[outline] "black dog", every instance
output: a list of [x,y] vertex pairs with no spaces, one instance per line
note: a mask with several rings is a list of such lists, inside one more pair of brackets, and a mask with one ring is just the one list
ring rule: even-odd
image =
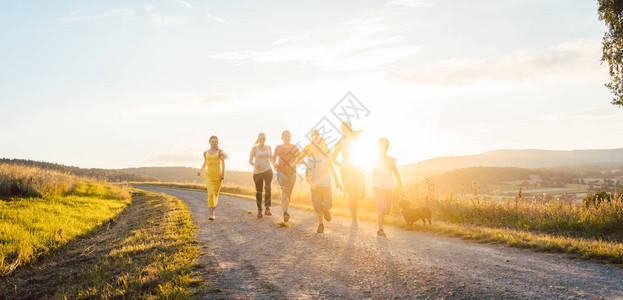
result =
[[423,226],[427,225],[426,224],[426,220],[428,220],[429,225],[432,225],[431,218],[431,213],[430,209],[425,207],[421,207],[413,209],[410,208],[410,202],[406,200],[402,200],[398,203],[404,218],[407,225],[407,230],[412,229],[413,227],[413,223],[421,219],[423,222]]

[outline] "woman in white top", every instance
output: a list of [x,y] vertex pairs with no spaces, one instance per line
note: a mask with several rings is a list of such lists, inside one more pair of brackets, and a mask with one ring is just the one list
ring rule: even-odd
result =
[[402,182],[396,166],[396,159],[386,154],[389,148],[389,140],[385,138],[381,138],[378,143],[380,156],[377,165],[374,167],[373,172],[374,194],[377,201],[377,219],[379,228],[377,232],[378,236],[386,237],[386,235],[383,228],[385,215],[391,214],[393,195],[394,179],[398,185],[398,193],[401,194],[403,190]]
[[264,189],[264,197],[265,215],[272,216],[270,209],[271,203],[271,185],[273,174],[270,158],[272,157],[272,152],[271,147],[265,144],[266,138],[264,133],[259,133],[257,140],[250,153],[249,162],[254,168],[253,175],[256,191],[256,199],[258,210],[257,218],[262,218],[262,194]]

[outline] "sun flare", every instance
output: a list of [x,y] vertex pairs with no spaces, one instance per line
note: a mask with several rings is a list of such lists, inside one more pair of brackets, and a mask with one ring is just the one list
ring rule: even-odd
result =
[[375,165],[378,160],[378,147],[376,141],[370,136],[363,133],[359,135],[356,141],[352,142],[349,149],[351,156],[351,160],[354,165],[362,169],[370,169]]

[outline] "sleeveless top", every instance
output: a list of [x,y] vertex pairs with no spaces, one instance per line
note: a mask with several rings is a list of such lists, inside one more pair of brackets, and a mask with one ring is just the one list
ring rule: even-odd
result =
[[204,156],[206,159],[207,163],[207,167],[205,175],[206,178],[216,179],[220,179],[221,173],[221,163],[220,165],[221,160],[220,155],[220,151],[217,151],[217,153],[213,155],[209,154],[209,150],[204,152]]
[[380,159],[377,165],[373,169],[373,182],[374,188],[376,188],[388,190],[392,190],[394,186],[393,173],[392,175],[393,166],[395,165],[396,159],[387,155],[386,157]]
[[264,151],[260,150],[259,146],[254,147],[256,148],[255,155],[255,159],[254,174],[264,173],[265,172],[271,170],[270,159],[270,153],[269,146],[265,145],[266,149]]

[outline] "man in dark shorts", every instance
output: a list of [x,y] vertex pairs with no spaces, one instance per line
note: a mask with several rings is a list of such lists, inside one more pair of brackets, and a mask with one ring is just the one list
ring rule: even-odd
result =
[[[344,138],[334,147],[333,158],[334,162],[340,167],[340,172],[344,190],[344,198],[348,200],[352,219],[353,226],[357,226],[358,201],[362,200],[365,196],[365,183],[364,170],[355,165],[355,164],[352,160],[352,153],[357,150],[352,147],[355,141],[357,141],[358,135],[361,131],[353,131],[351,122],[343,122],[341,128]],[[341,152],[342,162],[337,161],[337,157]]]

